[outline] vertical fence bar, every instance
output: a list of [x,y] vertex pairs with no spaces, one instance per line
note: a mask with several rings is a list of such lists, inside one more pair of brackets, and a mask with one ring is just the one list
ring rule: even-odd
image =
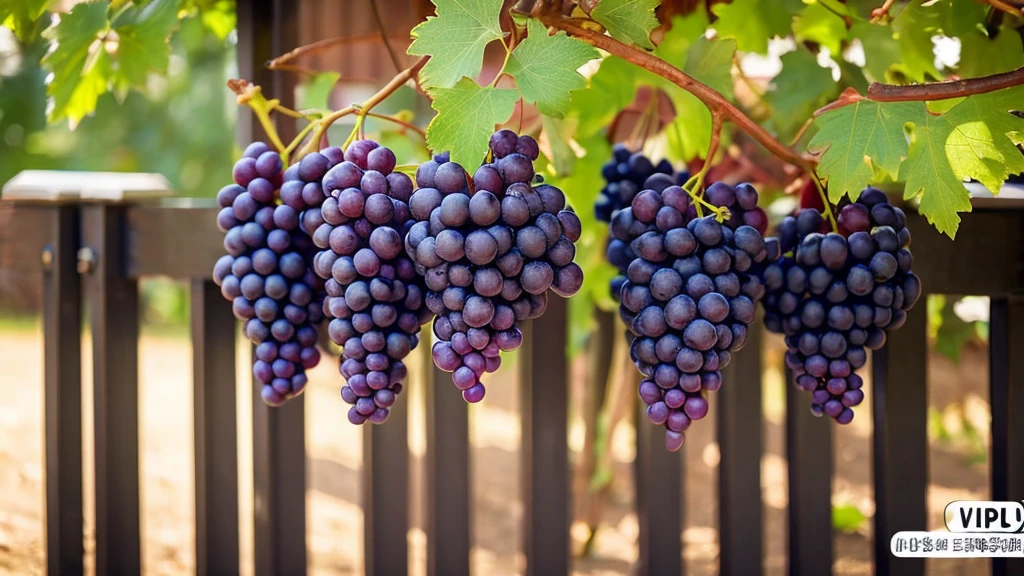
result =
[[426,490],[427,573],[431,576],[468,576],[470,569],[471,488],[468,419],[468,406],[452,383],[450,374],[440,370],[433,364],[429,350],[429,337],[419,344],[425,349],[426,397]]
[[[1024,490],[1024,426],[1015,417],[1024,411],[1024,362],[1012,358],[1011,351],[1020,350],[1024,343],[1024,301],[1017,297],[993,297],[990,304],[989,348],[990,358],[990,404],[992,408],[991,431],[991,499],[997,501],[1020,500]],[[992,576],[1024,573],[1024,561],[1018,559],[992,558]]]
[[732,356],[732,362],[723,371],[724,385],[718,393],[718,439],[721,456],[719,471],[719,497],[720,571],[723,576],[762,574],[763,532],[763,507],[761,497],[761,456],[763,452],[762,369],[761,340],[762,333],[759,323],[748,329],[748,339],[742,351]]
[[[304,395],[294,398],[281,408],[269,408],[262,401],[257,388],[253,390],[253,432],[255,569],[257,575],[302,574],[306,573],[306,480]],[[237,4],[238,30],[238,62],[240,75],[263,87],[264,92],[280,100],[283,105],[292,107],[294,99],[294,79],[285,73],[268,71],[264,62],[295,47],[298,22],[298,3],[287,0],[240,0]],[[266,138],[250,113],[240,113],[239,118],[239,136],[243,146],[250,141]],[[283,121],[278,117],[277,129],[283,140],[288,141],[295,133],[294,120]]]
[[834,422],[826,417],[815,418],[809,411],[810,395],[795,388],[792,384],[792,374],[787,370],[786,392],[787,412],[786,440],[789,480],[788,500],[789,520],[789,575],[794,576],[820,576],[832,573],[833,547],[831,513],[831,493],[833,462],[832,429]]
[[218,287],[211,280],[193,279],[191,286],[191,328],[193,363],[196,543],[196,570],[198,575],[234,574],[239,572],[239,532],[235,349],[236,323],[229,303],[225,301]]
[[389,418],[384,425],[365,424],[363,433],[364,443],[363,457],[364,465],[362,481],[363,499],[365,573],[369,576],[385,576],[406,574],[408,570],[408,553],[407,536],[409,525],[409,493],[408,406],[408,398],[402,398],[391,407]]
[[570,541],[569,536],[571,501],[567,438],[568,371],[565,350],[567,338],[567,301],[553,295],[549,298],[546,313],[540,318],[523,323],[524,343],[520,354],[521,364],[520,376],[522,425],[522,500],[524,508],[524,550],[527,563],[526,576],[555,576],[568,574],[570,569]]
[[[683,451],[675,453],[666,450],[664,439],[665,427],[651,424],[646,415],[646,406],[637,400],[636,419],[637,456],[634,466],[639,538],[638,575],[643,576],[655,576],[663,574],[682,575],[683,571],[681,535],[683,531]],[[642,376],[637,374],[636,382],[631,387],[636,389]]]
[[140,539],[138,414],[138,283],[123,274],[123,263],[125,210],[123,206],[93,205],[84,208],[84,240],[79,263],[82,269],[90,268],[86,281],[91,317],[93,364],[95,447],[96,574],[136,574],[140,572]]
[[45,432],[47,574],[83,574],[83,518],[81,342],[81,299],[80,278],[76,270],[76,259],[79,237],[79,208],[73,205],[59,205],[47,208],[52,221],[52,235],[42,257],[43,271],[44,410]]
[[874,429],[873,457],[876,511],[874,537],[876,572],[878,576],[897,574],[901,576],[924,575],[924,558],[896,558],[890,555],[890,540],[894,533],[903,530],[927,530],[926,502],[928,475],[927,407],[927,317],[923,305],[909,314],[905,326],[889,333],[886,346],[872,354]]

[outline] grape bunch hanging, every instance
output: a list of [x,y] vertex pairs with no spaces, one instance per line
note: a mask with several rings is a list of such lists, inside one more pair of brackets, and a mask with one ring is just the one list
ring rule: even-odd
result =
[[503,129],[490,137],[490,151],[494,161],[479,166],[470,179],[464,167],[449,160],[448,154],[440,154],[420,166],[416,172],[417,190],[410,199],[411,215],[417,221],[406,236],[406,250],[425,279],[425,305],[436,317],[432,328],[439,341],[432,347],[433,362],[441,369],[452,373],[452,380],[467,402],[480,402],[486,393],[481,378],[501,366],[500,352],[518,349],[523,337],[518,322],[539,317],[546,308],[549,288],[564,298],[573,295],[582,287],[583,272],[573,260],[581,228],[579,218],[565,207],[565,197],[559,189],[543,183],[533,186],[536,176],[532,162],[540,155],[535,139]]
[[[647,406],[647,417],[653,424],[665,427],[665,447],[674,452],[682,447],[690,423],[706,416],[709,407],[706,394],[722,387],[721,371],[731,360],[731,355],[742,348],[764,290],[758,271],[770,252],[759,229],[732,218],[720,224],[717,215],[699,216],[687,191],[674,184],[661,190],[649,189],[636,194],[630,206],[621,210],[612,218],[611,235],[628,246],[636,256],[628,265],[620,295],[620,316],[634,336],[630,350],[631,358],[644,377],[638,393]],[[748,185],[740,185],[743,192],[753,191],[756,206],[756,192]],[[717,209],[702,200],[695,201]],[[687,217],[692,208],[695,217]]]
[[870,187],[862,191],[857,200],[842,207],[837,220],[838,232],[828,232],[828,225],[818,211],[808,208],[782,220],[777,230],[782,258],[764,268],[764,281],[767,291],[764,301],[766,329],[784,334],[787,348],[786,363],[793,375],[795,386],[811,394],[811,411],[817,416],[825,414],[846,425],[854,419],[853,409],[864,400],[863,379],[855,372],[865,364],[868,350],[879,349],[886,341],[886,332],[900,328],[922,292],[920,280],[912,271],[913,258],[909,248],[911,238],[903,211],[891,205],[883,192]]
[[[263,143],[257,142],[249,145],[233,169],[234,184],[223,187],[216,197],[221,209],[217,217],[218,227],[225,233],[224,246],[228,254],[220,258],[215,265],[213,275],[225,298],[231,301],[234,315],[244,323],[244,334],[257,346],[253,374],[262,385],[261,396],[268,405],[277,406],[302,392],[308,381],[305,371],[319,363],[316,326],[322,319],[323,283],[309,267],[314,249],[310,237],[302,224],[305,215],[315,213],[320,199],[312,191],[307,195],[301,181],[306,174],[294,169],[284,170],[281,156]],[[301,187],[302,191],[297,197],[288,193]],[[319,184],[312,182],[318,193]]]

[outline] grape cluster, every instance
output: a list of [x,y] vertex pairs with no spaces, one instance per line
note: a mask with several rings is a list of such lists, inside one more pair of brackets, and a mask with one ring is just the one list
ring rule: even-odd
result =
[[341,389],[341,397],[351,405],[347,417],[352,424],[383,423],[402,388],[407,369],[402,361],[418,343],[419,327],[429,319],[424,308],[422,283],[410,259],[404,255],[402,238],[412,225],[408,201],[412,192],[412,181],[407,175],[395,171],[396,157],[390,150],[372,141],[355,141],[344,151],[344,159],[323,172],[321,186],[328,193],[320,206],[319,217],[311,217],[311,221],[320,221],[313,234],[313,241],[321,250],[312,260],[317,275],[326,280],[323,312],[329,318],[328,333],[331,340],[343,349],[340,371],[347,383]]
[[[768,218],[764,210],[758,206],[758,193],[750,183],[741,183],[734,187],[722,182],[717,182],[707,187],[704,198],[711,204],[720,207],[727,208],[732,215],[727,222],[727,226],[734,230],[743,225],[751,226],[764,236],[768,227]],[[691,205],[688,215],[691,219],[696,216],[696,207]]]
[[[610,222],[615,212],[630,205],[634,197],[639,191],[652,188],[657,182],[665,182],[662,188],[675,184],[683,184],[690,176],[685,171],[675,175],[671,163],[664,159],[656,164],[641,152],[632,152],[622,143],[613,146],[613,159],[602,166],[602,174],[605,184],[595,204],[595,215],[599,221]],[[647,181],[656,175],[660,175],[648,185]]]
[[852,408],[863,402],[862,378],[855,372],[866,363],[868,349],[878,349],[886,341],[886,331],[899,328],[922,293],[920,280],[912,271],[913,258],[909,250],[910,236],[902,210],[891,205],[883,192],[867,187],[856,201],[839,210],[838,233],[821,233],[826,225],[819,212],[807,208],[781,221],[778,231],[782,259],[765,267],[765,325],[770,330],[784,334],[787,347],[786,362],[795,377],[795,386],[812,394],[811,411],[816,415],[826,414],[842,424],[848,424],[855,417]]
[[501,351],[515,350],[523,340],[517,322],[541,316],[546,307],[549,288],[565,298],[579,291],[583,280],[582,270],[573,261],[581,227],[578,217],[566,208],[562,191],[548,184],[531,185],[535,178],[533,163],[540,153],[535,139],[502,129],[489,139],[493,162],[478,167],[470,180],[462,166],[449,160],[448,154],[439,154],[419,167],[416,174],[418,188],[409,203],[415,223],[406,237],[406,250],[426,279],[425,305],[437,316],[432,327],[438,340],[431,353],[437,367],[453,373],[453,380],[467,402],[480,402],[486,391],[479,378],[499,368]]
[[742,224],[735,231],[710,216],[686,219],[691,199],[680,186],[670,186],[661,191],[647,190],[638,193],[630,206],[613,217],[612,234],[617,240],[628,243],[637,257],[629,264],[621,291],[620,315],[635,337],[631,345],[631,358],[645,378],[638,389],[652,423],[666,426],[666,449],[677,451],[692,420],[704,418],[709,408],[704,392],[717,391],[722,385],[721,369],[731,361],[731,354],[742,348],[764,288],[753,267],[768,257],[764,238],[756,228]]
[[[268,405],[277,406],[302,392],[308,380],[305,371],[319,363],[316,326],[322,317],[318,293],[323,284],[307,267],[312,248],[310,237],[300,229],[300,213],[307,205],[277,204],[278,192],[286,178],[281,157],[264,143],[257,142],[249,145],[233,170],[234,184],[223,187],[216,197],[221,209],[217,218],[218,227],[225,232],[224,245],[228,253],[216,262],[212,276],[226,298],[231,301],[235,316],[245,323],[245,334],[256,346],[256,360],[253,366],[254,375],[262,384],[261,396]],[[286,177],[297,176],[298,169]]]

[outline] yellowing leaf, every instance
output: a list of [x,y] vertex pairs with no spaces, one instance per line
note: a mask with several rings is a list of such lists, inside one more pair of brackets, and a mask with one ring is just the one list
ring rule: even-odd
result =
[[650,40],[650,34],[659,24],[654,12],[655,8],[660,4],[660,0],[599,0],[597,6],[593,8],[590,15],[593,19],[604,26],[613,37],[621,41],[638,45],[643,48],[652,49],[654,47]]
[[738,50],[766,54],[768,41],[777,36],[785,36],[789,34],[794,10],[803,5],[797,0],[734,0],[730,3],[717,3],[712,6],[712,11],[718,18],[712,25],[721,37],[736,39]]
[[435,151],[449,150],[451,154],[451,160],[470,170],[479,165],[487,153],[489,139],[496,124],[500,124],[510,117],[519,98],[515,90],[498,89],[491,87],[481,87],[469,78],[463,78],[452,88],[436,88],[431,91],[432,107],[438,112],[427,128],[427,139],[429,147]]
[[[60,22],[46,33],[55,42],[56,48],[42,60],[43,66],[53,74],[48,84],[48,93],[51,98],[47,116],[52,123],[67,116],[74,125],[83,117],[94,110],[96,99],[103,90],[96,91],[97,79],[94,72],[101,70],[95,67],[97,56],[102,50],[97,36],[108,27],[106,2],[77,3],[69,13],[62,15]],[[87,89],[79,90],[79,85],[87,81],[91,86]]]
[[489,42],[502,37],[499,19],[502,3],[494,0],[432,0],[436,7],[437,14],[416,26],[410,33],[414,39],[407,50],[410,55],[432,55],[420,72],[419,78],[422,84],[429,87],[452,87],[464,76],[476,78],[482,67],[484,49]]
[[562,118],[570,102],[570,91],[586,88],[587,81],[576,70],[587,62],[600,56],[596,49],[581,41],[568,37],[563,31],[549,36],[546,27],[535,19],[530,19],[528,23],[528,36],[514,49],[506,67],[506,72],[513,76],[519,89],[527,101],[534,102],[542,114]]
[[920,198],[919,212],[940,231],[954,239],[960,220],[958,212],[970,212],[972,207],[969,198],[969,194],[962,181],[954,172],[947,157],[943,144],[951,132],[951,125],[943,118],[924,114],[912,130],[913,138],[910,146],[908,158],[901,167],[898,177],[906,183],[904,199]]
[[882,172],[895,177],[899,170],[901,161],[908,155],[908,146],[903,127],[906,122],[918,119],[923,108],[922,103],[879,103],[866,100],[860,101],[825,113],[816,120],[819,130],[809,144],[809,150],[822,153],[818,169],[819,174],[828,180],[829,197],[832,202],[838,202],[846,192],[855,201],[864,186],[876,180],[875,173]]

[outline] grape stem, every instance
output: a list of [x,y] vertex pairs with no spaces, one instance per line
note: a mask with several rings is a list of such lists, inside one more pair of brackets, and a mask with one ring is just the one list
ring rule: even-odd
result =
[[286,148],[279,136],[270,115],[273,110],[278,107],[279,101],[275,100],[267,100],[263,95],[260,87],[242,79],[232,79],[227,82],[227,86],[237,94],[237,104],[250,106],[264,130],[268,138],[279,154],[285,155]]
[[1024,17],[1024,11],[1002,0],[981,0],[994,8],[1018,17]]
[[368,112],[364,115],[366,116],[394,123],[418,134],[425,139],[426,137],[426,133],[422,128],[395,116]]
[[704,163],[700,171],[689,179],[682,187],[694,199],[699,217],[703,217],[702,206],[706,207],[715,214],[718,221],[722,222],[731,217],[729,210],[724,207],[715,207],[703,199],[704,192],[703,187],[704,180],[719,146],[723,120],[720,114],[712,112],[712,132],[708,149]]
[[1024,65],[1012,71],[983,77],[931,83],[908,85],[893,85],[877,83],[873,83],[868,87],[867,98],[876,102],[929,101],[956,98],[987,93],[1024,84]]
[[879,20],[883,17],[887,15],[895,0],[885,0],[882,6],[871,11],[871,21],[875,22]]
[[824,209],[824,212],[829,222],[833,232],[839,232],[836,220],[830,205],[829,199],[820,179],[815,172],[812,171],[808,174],[814,183],[822,201]]

